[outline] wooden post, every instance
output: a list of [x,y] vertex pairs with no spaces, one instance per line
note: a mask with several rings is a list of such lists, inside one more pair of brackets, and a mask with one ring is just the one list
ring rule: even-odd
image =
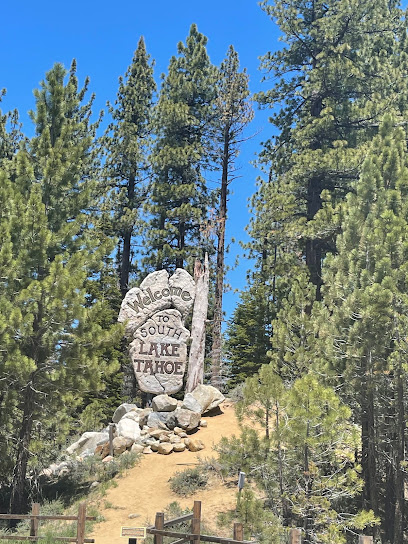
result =
[[290,544],[301,544],[302,540],[301,533],[301,529],[296,528],[292,528],[289,533],[290,539],[289,538]]
[[112,456],[113,456],[113,437],[115,426],[115,424],[113,423],[109,423],[109,455]]
[[84,544],[85,538],[85,534],[86,512],[86,503],[84,502],[85,503],[80,503],[78,512],[77,531],[77,544]]
[[208,309],[209,275],[209,268],[208,255],[206,252],[205,257],[204,266],[202,267],[200,261],[196,260],[194,273],[194,277],[196,284],[196,292],[193,310],[191,329],[191,340],[186,383],[185,392],[188,393],[194,390],[198,385],[203,383],[204,367],[205,346],[206,324]]
[[244,540],[243,536],[243,527],[242,523],[234,523],[233,539],[238,541],[242,541]]
[[368,536],[360,535],[359,538],[359,544],[373,544],[373,536]]
[[[163,530],[164,528],[164,513],[162,512],[158,512],[156,513],[155,524],[155,529]],[[154,535],[154,544],[163,544],[163,536],[161,535]]]
[[201,516],[201,501],[194,501],[193,510],[193,517],[191,525],[191,532],[193,537],[190,542],[198,544],[200,543]]
[[[38,537],[38,530],[39,522],[38,518],[32,518],[30,521],[30,536]],[[33,503],[32,508],[32,512],[30,513],[34,516],[39,515],[40,511],[40,504],[38,503]],[[37,542],[37,540],[33,540],[33,542]]]

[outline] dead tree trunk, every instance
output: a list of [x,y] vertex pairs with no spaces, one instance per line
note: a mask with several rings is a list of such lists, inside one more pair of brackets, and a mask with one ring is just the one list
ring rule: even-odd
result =
[[206,333],[205,329],[207,317],[208,305],[209,279],[209,271],[208,254],[206,253],[203,268],[198,260],[196,263],[194,274],[196,285],[196,293],[193,312],[191,331],[191,341],[186,387],[186,393],[193,391],[197,385],[203,383],[205,347],[205,341]]

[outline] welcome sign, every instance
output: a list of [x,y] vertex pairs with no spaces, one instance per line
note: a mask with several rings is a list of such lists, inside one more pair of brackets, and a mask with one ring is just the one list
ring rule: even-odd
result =
[[185,271],[178,268],[175,273],[171,276],[164,270],[153,273],[146,277],[140,286],[129,291],[122,303],[118,321],[126,323],[126,333],[130,340],[129,350],[134,370],[139,386],[143,391],[158,394],[162,393],[173,394],[181,389],[187,361],[187,341],[191,334],[184,325],[184,320],[192,307],[195,295],[195,283],[192,277]]

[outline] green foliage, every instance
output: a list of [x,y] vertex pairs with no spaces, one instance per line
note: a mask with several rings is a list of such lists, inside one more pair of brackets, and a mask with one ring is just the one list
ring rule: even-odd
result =
[[157,87],[153,78],[153,66],[147,53],[143,37],[141,37],[131,63],[124,77],[119,79],[119,87],[115,104],[108,107],[113,119],[107,129],[102,143],[106,159],[104,167],[104,186],[106,194],[102,207],[103,214],[99,226],[111,237],[117,238],[119,242],[116,257],[121,294],[123,298],[129,287],[129,280],[137,269],[134,259],[135,234],[140,236],[142,221],[140,210],[147,198],[149,191],[149,184],[145,181],[151,176],[149,158],[152,136],[152,127],[151,120],[153,108],[153,96]]
[[[358,512],[353,505],[353,498],[361,493],[363,482],[359,476],[361,468],[355,461],[355,452],[359,447],[358,433],[356,427],[350,423],[351,410],[343,404],[332,389],[323,385],[311,373],[295,380],[290,387],[285,387],[271,365],[264,365],[257,376],[247,379],[244,389],[244,399],[237,409],[243,425],[242,435],[238,438],[224,439],[217,448],[220,456],[220,465],[226,473],[233,474],[240,470],[245,471],[250,481],[254,481],[267,498],[266,506],[272,510],[271,530],[275,531],[276,526],[273,520],[280,519],[279,524],[302,526],[309,543],[345,542],[345,531],[362,524],[370,525],[376,522],[374,514],[366,511]],[[249,493],[243,508],[256,520],[260,506]],[[260,438],[257,429],[248,428],[245,417],[254,416],[266,429],[265,438]],[[348,515],[344,519],[342,511],[347,511]]]
[[[332,364],[325,369],[333,378],[333,382],[354,410],[355,419],[361,424],[362,443],[361,460],[365,485],[363,497],[364,504],[382,516],[385,539],[402,543],[403,521],[399,513],[403,501],[403,476],[401,464],[406,438],[406,428],[403,415],[407,406],[406,378],[407,374],[406,355],[406,338],[408,330],[406,269],[408,241],[407,217],[408,173],[406,154],[406,134],[399,128],[394,128],[395,121],[387,115],[365,160],[360,178],[341,209],[343,230],[338,239],[339,254],[328,259],[326,270],[325,306],[321,310],[321,334]],[[325,320],[329,313],[331,322]],[[394,482],[392,492],[389,483]]]
[[169,481],[171,490],[179,495],[186,496],[193,494],[199,490],[205,488],[208,482],[208,473],[203,467],[199,466],[198,467],[187,469],[181,472],[177,472]]
[[93,203],[95,163],[95,154],[91,149],[95,126],[89,122],[91,103],[82,104],[86,88],[79,91],[73,63],[67,82],[65,69],[57,64],[47,75],[39,90],[35,92],[37,110],[30,115],[36,124],[36,136],[14,158],[16,179],[11,181],[5,172],[0,175],[2,208],[8,210],[0,215],[0,230],[5,243],[2,248],[1,267],[6,268],[1,275],[0,298],[4,311],[0,328],[0,344],[5,347],[0,353],[0,400],[8,408],[1,414],[8,422],[0,432],[6,435],[4,457],[7,472],[6,479],[10,477],[9,466],[14,465],[11,500],[14,511],[21,511],[26,500],[25,479],[30,457],[33,465],[46,461],[48,453],[58,444],[64,443],[76,409],[90,391],[103,391],[105,378],[117,371],[117,360],[110,349],[120,339],[121,327],[102,320],[107,302],[101,297],[87,300],[88,277],[96,278],[104,270],[104,258],[112,249],[111,243],[99,238],[94,231],[88,212]]
[[212,156],[211,151],[213,147],[211,139],[214,101],[216,94],[217,73],[215,67],[211,64],[206,51],[207,38],[199,32],[193,23],[185,44],[178,43],[178,56],[171,57],[168,73],[163,82],[158,103],[155,112],[155,126],[157,138],[152,157],[154,175],[150,202],[145,205],[150,217],[146,230],[145,247],[149,247],[149,255],[146,259],[146,265],[151,268],[173,270],[177,267],[183,268],[187,261],[192,263],[192,259],[203,245],[201,238],[200,229],[207,217],[210,201],[209,193],[202,171],[209,167]]
[[271,304],[269,289],[261,283],[253,283],[248,290],[241,293],[240,301],[234,311],[231,319],[227,326],[226,356],[228,363],[228,386],[233,387],[258,371],[261,366],[269,362],[268,352],[270,348],[271,322],[272,318],[271,309]]

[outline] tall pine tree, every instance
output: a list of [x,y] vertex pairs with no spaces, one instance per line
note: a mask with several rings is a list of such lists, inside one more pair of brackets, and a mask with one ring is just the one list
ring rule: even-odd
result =
[[119,88],[115,104],[109,107],[113,120],[108,128],[103,142],[107,153],[105,165],[105,173],[108,189],[108,198],[104,205],[106,214],[104,217],[109,226],[108,233],[118,239],[117,263],[121,295],[124,297],[129,287],[129,279],[135,266],[132,260],[134,253],[134,235],[140,232],[141,220],[140,211],[148,195],[151,174],[149,158],[152,136],[151,120],[153,107],[153,98],[156,87],[153,77],[153,66],[146,51],[144,40],[141,36],[132,61],[124,77],[119,79]]
[[192,257],[198,254],[202,245],[200,230],[208,216],[210,201],[209,191],[205,178],[205,171],[211,164],[213,146],[212,141],[217,72],[209,59],[206,49],[207,38],[197,30],[197,26],[193,23],[185,43],[178,43],[178,55],[171,58],[168,73],[163,82],[155,114],[155,122],[157,138],[152,158],[154,172],[151,199],[146,206],[146,210],[150,217],[146,227],[145,247],[150,249],[145,261],[150,269],[168,269],[183,268]]
[[[93,231],[89,213],[94,193],[95,155],[92,148],[95,127],[91,123],[91,102],[83,102],[87,86],[79,90],[74,62],[66,83],[66,69],[58,64],[48,72],[39,90],[35,91],[36,109],[31,115],[36,127],[36,135],[16,157],[16,178],[13,184],[2,174],[2,197],[10,201],[9,211],[1,216],[1,229],[6,241],[1,264],[13,263],[8,275],[2,275],[0,295],[7,314],[1,325],[2,344],[8,347],[0,352],[2,374],[0,382],[6,384],[5,393],[13,402],[12,420],[9,426],[12,444],[9,461],[14,467],[11,482],[10,510],[16,514],[25,509],[27,502],[26,476],[32,452],[37,454],[33,459],[39,459],[43,456],[48,438],[61,441],[69,430],[69,420],[85,394],[103,387],[104,378],[118,368],[115,359],[106,359],[106,349],[118,340],[118,326],[100,325],[99,317],[104,311],[104,302],[100,300],[87,301],[87,280],[100,272],[105,255],[113,249],[110,245],[102,244]],[[40,431],[46,440],[34,441],[34,435]]]

